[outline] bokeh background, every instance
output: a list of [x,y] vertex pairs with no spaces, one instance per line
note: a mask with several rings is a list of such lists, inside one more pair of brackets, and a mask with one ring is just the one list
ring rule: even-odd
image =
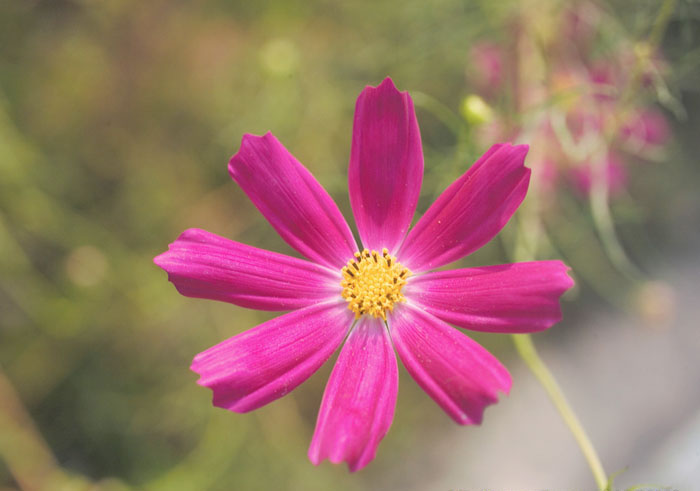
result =
[[581,418],[619,489],[642,483],[696,490],[700,480],[700,374],[697,290],[700,273],[700,139],[700,3],[693,0],[538,1],[424,0],[335,2],[331,0],[190,1],[76,0],[0,0],[0,489],[226,490],[231,489],[595,489],[583,458],[544,394],[518,359],[508,336],[474,336],[502,359],[514,375],[514,392],[488,411],[483,426],[457,428],[402,370],[395,422],[372,464],[356,475],[327,462],[315,468],[305,456],[331,362],[292,394],[251,414],[239,415],[211,407],[209,390],[198,387],[188,365],[196,353],[273,316],[225,304],[180,297],[151,260],[185,229],[196,226],[251,245],[293,254],[229,178],[226,167],[243,134],[271,131],[313,172],[350,218],[346,179],[355,98],[366,84],[375,85],[388,75],[415,99],[427,166],[419,213],[495,141],[530,142],[533,180],[527,201],[499,238],[458,265],[470,266],[534,258],[561,258],[571,265],[578,286],[564,297],[564,321],[534,338]]

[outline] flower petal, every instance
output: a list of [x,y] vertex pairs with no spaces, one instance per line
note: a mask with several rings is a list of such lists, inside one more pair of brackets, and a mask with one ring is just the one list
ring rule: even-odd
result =
[[387,77],[378,87],[366,87],[360,95],[356,103],[349,171],[349,196],[363,246],[379,251],[386,246],[392,253],[401,244],[415,212],[423,175],[423,156],[420,134],[411,97],[405,92],[398,92],[391,79]]
[[340,354],[326,387],[309,453],[310,460],[316,465],[326,458],[335,463],[346,461],[351,471],[359,470],[373,460],[378,444],[388,431],[393,419],[398,387],[398,371],[396,359],[388,333],[382,321],[365,315],[351,332]]
[[248,134],[244,135],[239,152],[230,159],[229,173],[284,240],[307,258],[339,270],[352,256],[357,249],[352,233],[334,201],[306,168],[296,160],[270,132],[261,137]]
[[245,307],[263,310],[292,310],[308,306],[327,299],[339,292],[340,278],[333,275],[331,271],[314,263],[242,244],[199,229],[188,229],[170,246],[169,250],[155,258],[154,262],[168,273],[169,279],[181,294],[190,297],[224,301]]
[[241,413],[251,411],[284,396],[308,378],[326,361],[342,342],[352,322],[353,314],[344,304],[337,302],[327,302],[295,311],[278,317],[220,343],[194,357],[191,369],[201,376],[197,383],[213,390],[213,405]]
[[481,424],[484,408],[498,401],[498,391],[509,392],[511,384],[510,375],[500,362],[481,346],[462,333],[433,316],[404,303],[395,309],[389,320],[392,339],[401,359],[414,380],[459,424]]
[[409,233],[397,256],[403,264],[414,272],[433,269],[461,258],[480,248],[495,236],[507,222],[525,197],[531,169],[524,167],[524,159],[528,149],[527,145],[498,144],[492,147],[464,174],[443,192]]
[[531,262],[434,272],[411,278],[405,289],[405,295],[413,302],[419,304],[427,311],[445,321],[464,328],[480,331],[506,333],[524,333],[540,331],[550,327],[562,318],[559,297],[575,283],[566,273],[569,268],[560,261],[537,261]]

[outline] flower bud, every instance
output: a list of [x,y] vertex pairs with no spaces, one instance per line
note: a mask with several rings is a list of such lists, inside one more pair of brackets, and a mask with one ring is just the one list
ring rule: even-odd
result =
[[469,124],[474,125],[480,125],[488,122],[493,119],[493,111],[489,105],[480,97],[474,94],[470,94],[463,99],[460,106],[460,113]]

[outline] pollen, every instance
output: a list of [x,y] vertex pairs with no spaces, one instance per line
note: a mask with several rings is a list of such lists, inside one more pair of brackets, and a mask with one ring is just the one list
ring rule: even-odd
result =
[[342,269],[342,295],[348,303],[348,308],[355,313],[355,317],[360,318],[364,313],[386,321],[386,311],[392,312],[395,302],[405,302],[405,298],[401,291],[411,273],[408,269],[401,265],[393,255],[389,254],[388,250],[384,248],[381,253],[365,249],[361,252],[356,252],[353,258]]

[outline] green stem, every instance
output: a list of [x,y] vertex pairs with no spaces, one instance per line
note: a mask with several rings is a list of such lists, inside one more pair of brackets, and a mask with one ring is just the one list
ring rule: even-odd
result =
[[539,356],[529,334],[513,334],[511,336],[518,352],[521,357],[546,391],[548,395],[576,440],[592,472],[599,491],[606,491],[608,484],[607,477],[600,460],[589,438],[552,374]]
[[660,45],[662,39],[676,6],[676,0],[665,0],[661,7],[652,27],[649,37],[649,44],[654,48]]
[[[584,429],[551,372],[539,356],[529,334],[513,334],[511,336],[518,353],[545,390],[571,432],[580,448],[590,468],[599,491],[608,491],[611,485],[606,475],[600,459]],[[590,199],[592,214],[602,242],[611,259],[619,269],[631,277],[638,277],[639,273],[627,258],[615,234],[613,219],[608,205],[607,186],[604,169],[598,169]],[[650,32],[648,40],[651,54],[659,45],[676,5],[676,0],[664,0]],[[527,240],[528,230],[522,227],[517,233],[515,249],[516,260],[534,259],[537,246],[537,241]],[[641,59],[637,64],[632,80],[622,98],[624,102],[634,88],[641,78]],[[567,148],[580,149],[571,145]],[[534,245],[530,250],[526,245]],[[553,127],[557,130],[557,124]],[[532,256],[527,258],[522,256]]]
[[94,489],[94,484],[81,476],[75,475],[70,475],[62,469],[45,441],[8,378],[4,374],[0,366],[0,460],[4,461],[8,469],[20,488],[28,490],[61,489]]
[[[545,390],[574,437],[588,463],[599,490],[600,491],[608,491],[608,480],[600,459],[584,429],[551,372],[539,356],[529,334],[512,334],[511,337],[518,353],[527,366]],[[531,225],[536,222],[537,206],[525,206],[523,211],[530,220],[529,227],[523,223],[523,217],[519,216],[520,224],[515,241],[515,254],[513,258],[518,261],[534,260],[539,243],[537,230],[541,228]]]
[[605,161],[599,157],[600,164],[592,166],[592,187],[589,196],[589,201],[592,217],[602,245],[606,252],[609,259],[618,271],[627,277],[630,281],[634,282],[643,280],[644,276],[628,257],[617,236],[613,219],[609,204],[609,185],[604,166]]
[[453,112],[450,108],[434,98],[422,92],[412,90],[411,94],[413,101],[416,106],[426,110],[440,121],[458,138],[461,134],[464,124],[458,115]]

